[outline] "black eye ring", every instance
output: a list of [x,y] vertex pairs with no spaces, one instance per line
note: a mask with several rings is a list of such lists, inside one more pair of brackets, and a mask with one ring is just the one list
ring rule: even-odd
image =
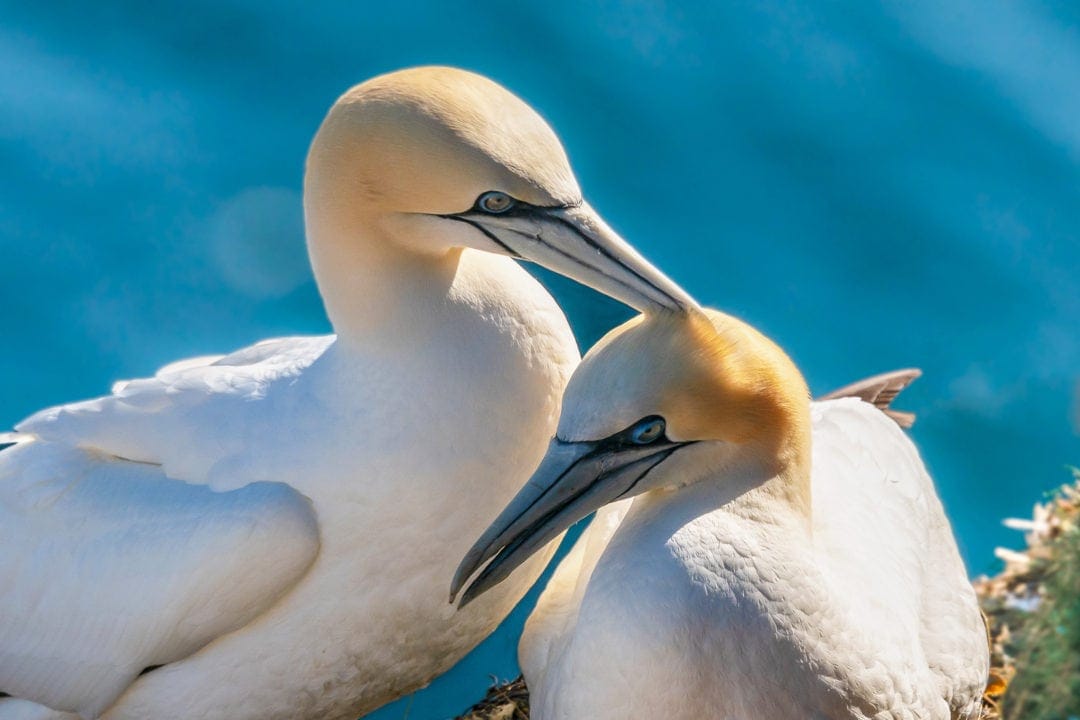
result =
[[631,442],[637,445],[646,445],[655,442],[663,437],[666,429],[666,422],[662,417],[656,416],[649,416],[637,422],[629,431],[629,438]]
[[489,191],[480,195],[476,202],[476,208],[479,210],[489,214],[502,214],[512,209],[518,203],[515,199],[506,193],[499,191]]

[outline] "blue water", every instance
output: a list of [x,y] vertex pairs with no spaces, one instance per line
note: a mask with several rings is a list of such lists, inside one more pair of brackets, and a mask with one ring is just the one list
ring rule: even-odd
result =
[[[1080,463],[1077,417],[1080,336],[1080,5],[1071,2],[779,3],[546,2],[542,3],[338,3],[312,10],[293,3],[193,2],[173,5],[130,2],[0,4],[0,425],[6,427],[41,406],[103,393],[116,378],[144,375],[176,357],[229,350],[270,335],[324,332],[328,327],[303,254],[299,194],[305,149],[325,110],[346,87],[381,71],[434,61],[478,70],[506,84],[541,110],[563,137],[587,196],[626,237],[702,301],[742,315],[782,342],[819,392],[880,370],[916,364],[927,372],[901,403],[921,415],[914,433],[937,480],[972,572],[993,570],[992,547],[1020,542],[994,519],[1027,513],[1041,492],[1067,479],[1065,464]],[[453,714],[481,694],[491,675],[510,677],[522,608],[490,641],[432,688],[375,715],[379,718],[437,718]],[[627,312],[591,292],[545,275],[585,347]]]

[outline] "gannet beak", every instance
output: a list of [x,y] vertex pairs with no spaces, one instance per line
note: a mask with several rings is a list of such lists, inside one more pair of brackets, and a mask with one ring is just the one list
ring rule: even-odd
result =
[[616,299],[641,312],[663,311],[683,313],[699,308],[697,303],[675,283],[646,260],[604,222],[602,218],[585,202],[570,206],[544,207],[518,203],[509,211],[501,214],[488,214],[475,210],[447,217],[469,223],[478,229],[507,254],[536,263],[584,284]]
[[566,442],[557,438],[552,441],[542,462],[525,486],[467,553],[458,568],[452,581],[450,599],[451,603],[471,575],[488,559],[495,557],[467,588],[461,598],[459,609],[500,582],[539,549],[576,522],[608,503],[636,494],[635,489],[641,479],[680,448],[691,443],[665,441],[644,446],[613,446],[604,442]]

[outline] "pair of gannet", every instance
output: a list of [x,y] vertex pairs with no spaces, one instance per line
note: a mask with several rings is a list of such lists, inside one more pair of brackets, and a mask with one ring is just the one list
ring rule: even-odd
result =
[[316,278],[337,336],[273,339],[222,357],[198,358],[168,365],[152,378],[119,383],[107,397],[45,410],[20,424],[0,462],[0,720],[73,718],[119,720],[349,720],[431,681],[488,635],[533,583],[550,555],[542,553],[504,584],[461,613],[445,604],[445,588],[468,545],[529,476],[555,426],[562,391],[579,355],[569,328],[554,300],[511,257],[532,260],[643,310],[674,311],[693,301],[625,244],[584,201],[556,135],[527,105],[494,83],[461,70],[426,68],[385,75],[353,88],[335,103],[315,137],[307,159],[304,200],[308,245]]
[[593,720],[639,718],[747,720],[924,718],[938,720],[977,718],[989,663],[985,627],[941,504],[914,446],[887,415],[857,397],[810,403],[806,383],[792,362],[774,343],[735,318],[712,311],[636,318],[612,332],[587,354],[569,382],[557,433],[535,475],[469,553],[455,578],[454,591],[487,559],[494,558],[465,592],[462,603],[474,600],[570,524],[602,508],[547,586],[525,628],[519,653],[534,720]]

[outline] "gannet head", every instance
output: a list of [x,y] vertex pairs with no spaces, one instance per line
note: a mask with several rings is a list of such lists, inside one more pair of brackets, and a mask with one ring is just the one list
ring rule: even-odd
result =
[[805,474],[809,458],[809,394],[804,380],[792,361],[777,345],[742,321],[708,309],[679,316],[637,317],[611,332],[590,350],[572,377],[565,393],[558,431],[544,459],[528,483],[468,553],[453,580],[452,598],[481,564],[495,557],[463,594],[462,605],[496,584],[529,556],[575,522],[608,503],[656,489],[668,489],[742,472],[765,478],[795,469]]
[[551,128],[524,102],[494,82],[473,73],[447,67],[422,67],[382,75],[350,89],[335,103],[317,133],[309,153],[305,178],[305,210],[309,228],[330,227],[332,237],[356,238],[366,230],[399,249],[442,256],[456,248],[471,248],[530,260],[579,281],[643,311],[681,311],[695,306],[693,299],[641,257],[585,203],[562,146]]

